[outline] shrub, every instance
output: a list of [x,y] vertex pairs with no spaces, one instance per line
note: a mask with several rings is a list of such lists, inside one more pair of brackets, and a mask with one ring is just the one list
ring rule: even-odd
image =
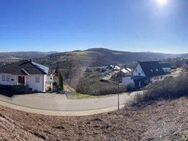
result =
[[167,78],[162,81],[159,82],[154,84],[147,88],[147,92],[144,95],[141,101],[145,102],[164,99],[166,100],[169,99],[173,99],[178,98],[184,96],[188,96],[188,74],[181,74],[183,75],[174,78],[172,77]]
[[13,93],[14,94],[24,94],[29,92],[27,91],[29,91],[27,86],[17,85],[13,86],[11,86],[11,90]]
[[99,95],[114,94],[122,92],[125,92],[127,90],[125,86],[118,85],[112,82],[104,81],[100,81],[100,80],[99,76],[95,75],[89,76],[84,75],[86,76],[80,80],[77,86],[76,91],[79,93],[95,95]]
[[127,87],[127,92],[131,92],[136,90],[135,86],[133,84],[129,84]]
[[19,85],[10,86],[6,85],[0,85],[0,94],[3,94],[7,96],[12,96],[18,94],[24,94],[33,93],[32,90],[30,90],[27,86]]

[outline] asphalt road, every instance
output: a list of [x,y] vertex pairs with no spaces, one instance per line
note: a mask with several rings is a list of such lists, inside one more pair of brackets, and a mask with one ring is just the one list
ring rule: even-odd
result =
[[[37,94],[19,95],[11,97],[5,97],[7,96],[0,95],[0,105],[19,110],[34,113],[49,115],[60,115],[73,116],[88,115],[101,113],[106,112],[113,111],[118,109],[118,95],[112,95],[103,97],[88,99],[77,99],[79,100],[71,99],[66,99],[68,98],[64,95],[52,94],[45,93],[47,94],[38,93]],[[119,102],[120,108],[124,107],[124,105],[133,99],[133,94],[124,93],[119,95]]]
[[[38,93],[37,94],[19,95],[17,95],[12,97],[8,97],[1,95],[0,96],[0,101],[2,101],[17,105],[22,106],[28,107],[36,109],[48,110],[61,111],[83,111],[100,109],[117,106],[118,104],[118,96],[116,95],[112,95],[103,97],[87,99],[77,99],[79,100],[73,99],[67,99],[66,95],[52,94],[45,93],[47,94]],[[120,94],[119,101],[120,99],[120,105],[125,104],[126,100],[129,99],[128,93],[123,93],[125,94]]]

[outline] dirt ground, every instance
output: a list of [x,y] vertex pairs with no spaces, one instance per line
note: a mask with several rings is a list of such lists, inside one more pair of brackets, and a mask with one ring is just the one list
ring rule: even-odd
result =
[[26,113],[10,109],[0,106],[0,141],[44,141],[42,140],[51,141],[65,141],[67,140],[76,141],[80,140],[85,141],[139,141],[157,141],[180,140],[184,134],[187,134],[188,128],[188,98],[180,98],[180,99],[169,101],[163,101],[150,104],[146,106],[134,107],[128,107],[116,112],[109,113],[91,116],[81,117],[56,117],[39,115]]

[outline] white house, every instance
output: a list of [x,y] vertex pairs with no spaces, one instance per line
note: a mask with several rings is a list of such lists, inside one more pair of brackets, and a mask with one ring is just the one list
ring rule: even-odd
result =
[[0,66],[0,85],[22,85],[26,86],[32,90],[32,91],[45,92],[49,89],[52,89],[53,77],[48,75],[49,73],[49,68],[42,65],[36,63],[31,60],[24,60],[22,61],[16,62],[2,66],[1,68]]
[[162,69],[165,71],[163,72],[169,73],[171,71],[172,67],[169,63],[161,63]]
[[131,76],[124,76],[126,77],[122,77],[122,85],[129,86],[133,86],[133,88],[135,84],[134,81]]
[[188,69],[188,62],[186,62],[188,61],[184,62],[182,66],[183,68]]
[[122,74],[123,72],[122,79],[122,85],[129,86],[133,86],[134,88],[134,82],[132,78],[132,69],[131,69],[127,67],[126,67],[122,69],[121,70]]
[[158,61],[149,61],[147,62],[138,62],[137,66],[136,67],[133,72],[133,78],[135,82],[135,84],[137,87],[141,87],[149,83],[149,82],[153,82],[151,83],[165,79],[164,78],[163,76],[165,73]]

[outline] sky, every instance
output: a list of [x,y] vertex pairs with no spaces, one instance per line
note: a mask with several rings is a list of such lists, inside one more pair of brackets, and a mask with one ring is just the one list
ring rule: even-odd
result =
[[161,0],[0,0],[0,52],[21,51],[61,51],[84,50],[90,48],[106,48],[116,50],[139,52],[153,52],[176,53],[188,53],[188,0],[166,0],[166,4],[158,2]]

